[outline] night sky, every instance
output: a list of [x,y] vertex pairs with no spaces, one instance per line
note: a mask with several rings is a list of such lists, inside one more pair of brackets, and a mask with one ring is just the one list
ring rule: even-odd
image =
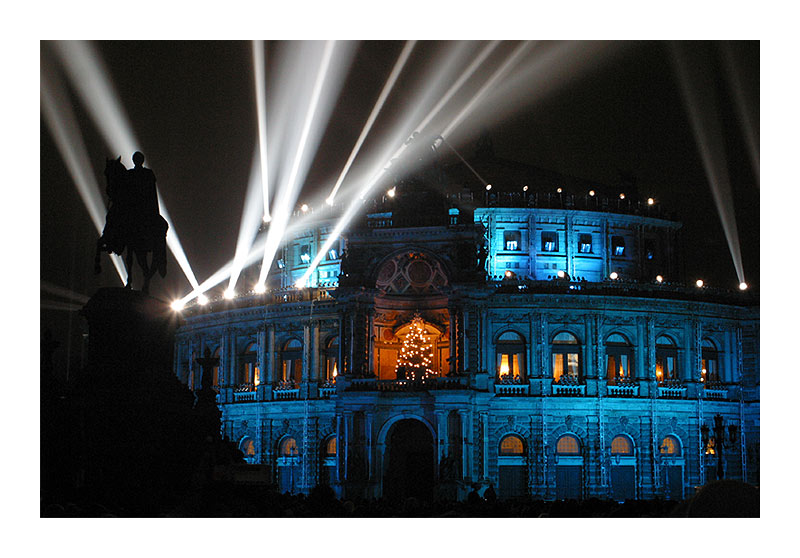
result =
[[[686,280],[702,277],[711,285],[734,289],[738,281],[679,88],[668,42],[617,42],[570,45],[543,43],[528,52],[565,47],[570,55],[557,60],[558,72],[537,74],[494,103],[498,109],[476,110],[450,140],[468,158],[481,129],[488,130],[497,156],[605,184],[617,184],[621,172],[634,176],[641,196],[653,196],[684,223],[682,238]],[[155,170],[159,188],[197,279],[201,282],[233,257],[257,135],[251,42],[117,41],[94,43],[145,154],[145,165]],[[679,44],[700,94],[717,108],[729,173],[746,278],[753,286],[759,283],[759,185],[748,154],[728,75],[722,66],[722,49],[726,47],[736,65],[744,106],[759,132],[759,42],[695,42]],[[105,254],[102,275],[92,273],[96,233],[49,130],[42,118],[40,157],[41,200],[40,205],[41,281],[89,296],[102,286],[121,286]],[[344,164],[404,43],[400,41],[353,43],[353,60],[297,202],[328,193]],[[420,41],[361,152],[366,153],[401,121],[416,93],[438,73],[437,57],[448,45],[442,42]],[[121,157],[129,168],[131,153],[114,152],[106,145],[75,94],[73,104],[98,184],[105,189],[102,171],[106,157]],[[167,279],[153,278],[152,294],[168,300],[187,294],[191,286],[170,254]],[[287,43],[266,42],[268,96],[286,80],[277,63]],[[41,328],[78,330],[75,312],[41,310]],[[519,43],[503,42],[476,75],[485,79]],[[281,141],[270,134],[270,166],[280,167],[277,154]],[[55,61],[50,43],[41,43],[42,61]],[[455,109],[467,103],[467,96],[453,98]],[[42,291],[42,304],[59,298]],[[470,44],[473,53],[487,43]],[[314,75],[316,65],[300,72]],[[503,92],[503,81],[492,90]]]

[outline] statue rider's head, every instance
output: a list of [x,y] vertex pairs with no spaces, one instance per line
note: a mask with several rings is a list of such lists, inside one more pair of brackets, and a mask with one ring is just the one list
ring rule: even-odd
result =
[[133,162],[136,167],[142,166],[144,161],[144,155],[140,152],[138,151],[133,154],[132,158]]

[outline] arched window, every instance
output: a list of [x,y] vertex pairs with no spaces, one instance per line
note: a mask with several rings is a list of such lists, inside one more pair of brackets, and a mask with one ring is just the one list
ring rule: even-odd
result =
[[339,373],[338,366],[339,340],[339,336],[335,336],[330,339],[324,351],[325,365],[325,376],[323,381],[327,383],[334,383]]
[[293,493],[300,481],[301,473],[299,462],[299,450],[295,438],[287,436],[282,439],[278,445],[278,454],[277,458],[279,491],[282,493]]
[[608,337],[606,343],[607,365],[607,377],[610,382],[615,382],[629,380],[633,377],[634,350],[632,346],[625,337],[618,333],[614,333]]
[[[215,389],[219,387],[219,381],[220,361],[218,360],[216,364],[212,370],[212,385]],[[215,358],[220,359],[221,355],[221,348],[219,347],[214,351],[213,356]]]
[[299,452],[295,438],[291,437],[285,437],[281,442],[279,446],[279,455],[282,457],[294,457],[298,456]]
[[633,443],[629,437],[622,435],[618,435],[612,440],[611,447],[611,455],[632,456],[634,452]]
[[701,377],[701,381],[712,384],[721,382],[721,377],[720,373],[717,347],[710,339],[704,338],[702,342]]
[[256,451],[255,444],[253,439],[249,437],[245,437],[240,441],[239,448],[243,453],[245,460],[249,463],[255,462],[256,456]]
[[296,385],[300,383],[302,374],[302,343],[297,339],[290,339],[284,346],[282,352],[282,365],[280,382],[287,384]]
[[240,355],[239,360],[237,384],[244,388],[255,389],[260,382],[260,371],[257,362],[257,343],[250,343],[246,348],[244,352]]
[[326,457],[335,457],[337,454],[337,444],[335,435],[328,438],[325,447],[325,453]]
[[581,455],[580,442],[576,436],[569,434],[565,434],[558,439],[556,447],[556,453],[559,455]]
[[336,435],[332,435],[323,441],[322,448],[321,471],[321,483],[323,484],[332,485],[336,479],[335,473],[336,469],[337,443]]
[[499,454],[502,456],[520,456],[524,455],[524,442],[519,436],[511,434],[506,436],[501,440],[499,448]]
[[498,460],[498,498],[506,499],[526,496],[528,489],[527,467],[525,459],[525,445],[523,439],[515,434],[509,434],[502,438],[499,445]]
[[552,347],[553,377],[556,383],[578,383],[580,378],[580,346],[577,338],[568,332],[560,332],[553,338]]
[[656,339],[656,378],[659,383],[679,381],[679,377],[677,353],[677,348],[674,342],[669,337],[661,336]]
[[671,435],[666,435],[663,439],[659,448],[660,453],[662,456],[677,457],[681,456],[681,448],[680,441],[676,437]]
[[498,339],[496,345],[496,354],[497,376],[498,380],[504,382],[520,382],[525,380],[526,371],[525,368],[525,339],[517,333],[512,331],[506,331]]

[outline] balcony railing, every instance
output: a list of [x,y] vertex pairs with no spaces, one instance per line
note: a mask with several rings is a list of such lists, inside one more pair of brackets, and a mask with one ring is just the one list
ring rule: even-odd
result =
[[275,388],[273,391],[273,395],[275,400],[293,400],[299,398],[299,387],[295,388]]
[[256,401],[256,388],[255,384],[248,383],[246,384],[241,384],[233,386],[233,399],[235,402],[248,401]]
[[639,393],[639,386],[637,381],[627,378],[616,378],[608,382],[607,387],[607,395],[613,397],[636,397]]
[[334,383],[327,382],[320,385],[318,389],[318,393],[320,398],[328,398],[336,394],[336,387]]
[[727,386],[721,383],[709,383],[704,385],[703,394],[704,399],[722,400],[727,399],[728,391]]
[[346,390],[350,391],[404,392],[455,389],[466,389],[467,385],[467,377],[433,377],[416,381],[408,380],[378,380],[374,378],[354,378],[350,380],[350,384]]
[[502,396],[516,396],[529,395],[530,391],[530,387],[528,383],[523,384],[519,383],[495,383],[495,394]]
[[585,384],[582,384],[579,379],[571,376],[564,376],[558,380],[552,383],[552,394],[558,396],[581,396],[585,395]]

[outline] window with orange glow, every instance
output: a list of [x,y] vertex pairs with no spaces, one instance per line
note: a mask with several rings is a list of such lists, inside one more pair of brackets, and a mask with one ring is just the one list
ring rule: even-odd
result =
[[660,453],[663,455],[677,456],[680,455],[680,445],[678,441],[675,437],[671,436],[666,436],[662,441],[660,448]]
[[578,439],[572,435],[565,435],[558,439],[556,449],[556,453],[560,455],[580,455],[580,445]]
[[611,448],[611,455],[633,455],[633,445],[631,441],[628,437],[621,435],[615,437],[612,441]]
[[519,436],[513,435],[508,435],[501,440],[500,447],[500,455],[524,455],[524,445],[522,440]]
[[328,439],[326,446],[326,456],[335,456],[337,453],[337,447],[336,438],[337,437],[333,436]]
[[526,375],[524,354],[526,345],[525,338],[513,331],[505,331],[498,339],[496,343],[497,367],[497,378],[500,380],[511,380],[520,381],[525,379]]
[[286,457],[290,457],[297,456],[299,452],[296,441],[293,437],[287,437],[281,442],[279,450],[280,455]]
[[245,456],[246,457],[255,457],[256,453],[254,441],[250,438],[244,438],[240,444],[240,449]]
[[562,332],[554,337],[552,347],[553,375],[554,381],[558,383],[567,377],[575,381],[579,380],[580,372],[579,343],[576,337],[567,332]]

